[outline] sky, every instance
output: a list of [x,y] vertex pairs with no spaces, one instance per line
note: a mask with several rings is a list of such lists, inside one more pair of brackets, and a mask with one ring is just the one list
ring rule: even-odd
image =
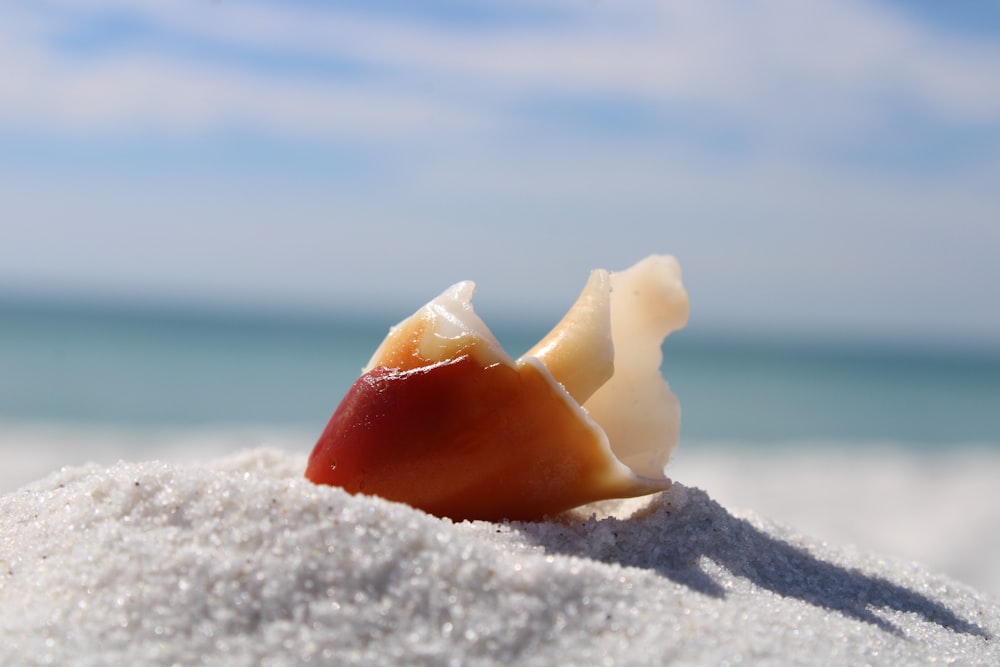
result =
[[739,335],[842,336],[1000,346],[1000,4],[979,1],[765,0],[686,2],[667,0],[442,0],[435,2],[281,0],[7,0],[0,5],[0,163],[0,294],[337,312],[345,308],[413,310],[459,279],[477,281],[476,309],[488,317],[559,318],[595,267],[622,269],[652,252],[679,258],[692,303],[691,330]]

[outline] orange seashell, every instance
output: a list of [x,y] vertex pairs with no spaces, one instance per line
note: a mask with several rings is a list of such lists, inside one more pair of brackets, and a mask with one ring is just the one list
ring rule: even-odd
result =
[[675,445],[679,429],[679,405],[659,373],[662,338],[686,323],[688,308],[677,262],[670,257],[652,256],[621,273],[595,270],[576,303],[553,331],[517,362],[510,358],[471,307],[472,282],[457,284],[392,329],[332,416],[310,456],[305,476],[316,483],[340,486],[352,493],[374,494],[453,519],[536,519],[598,500],[642,495],[666,489],[671,483],[662,471]]

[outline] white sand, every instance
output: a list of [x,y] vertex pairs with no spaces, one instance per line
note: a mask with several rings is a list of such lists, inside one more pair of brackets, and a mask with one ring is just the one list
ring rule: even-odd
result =
[[[748,443],[702,443],[683,440],[666,472],[684,485],[700,487],[730,510],[747,510],[789,526],[806,535],[843,546],[854,545],[863,551],[896,556],[919,562],[931,569],[1000,598],[1000,445],[953,447],[919,452],[910,447],[876,444],[846,448],[833,442],[793,443],[769,447]],[[279,431],[250,427],[184,430],[118,429],[0,421],[0,495],[36,480],[63,466],[95,462],[109,466],[120,460],[160,460],[183,463],[221,457],[245,449],[265,446],[306,455],[315,439],[316,433]]]
[[1000,598],[1000,447],[984,445],[933,449],[921,452],[882,443],[848,449],[801,443],[763,449],[734,444],[724,447],[694,446],[681,448],[668,470],[673,478],[707,490],[713,498],[731,510],[745,508],[815,538],[841,545],[855,545],[866,551],[912,559]]
[[304,455],[260,450],[204,464],[130,463],[66,469],[0,498],[0,664],[523,664],[916,664],[957,661],[967,664],[1000,664],[1000,607],[997,599],[908,562],[814,541],[747,515],[735,515],[696,489],[678,485],[630,518],[582,519],[533,524],[451,523],[399,505],[313,485],[301,477]]

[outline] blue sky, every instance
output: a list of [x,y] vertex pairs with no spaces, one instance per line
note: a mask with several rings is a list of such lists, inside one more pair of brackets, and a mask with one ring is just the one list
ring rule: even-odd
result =
[[708,2],[566,0],[434,2],[351,2],[220,0],[8,0],[0,10],[0,196],[0,291],[96,298],[328,310],[361,304],[412,310],[458,279],[478,281],[477,307],[487,318],[512,313],[556,319],[594,267],[621,268],[652,252],[679,257],[692,298],[692,329],[733,333],[796,333],[997,344],[1000,332],[1000,10],[988,2],[856,2],[852,0]]

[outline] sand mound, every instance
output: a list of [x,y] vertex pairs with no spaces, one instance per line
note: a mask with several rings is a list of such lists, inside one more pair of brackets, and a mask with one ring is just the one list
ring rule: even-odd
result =
[[215,664],[240,665],[331,664],[707,664],[898,664],[960,660],[973,665],[1000,663],[1000,608],[994,599],[911,564],[818,543],[750,516],[734,516],[702,491],[679,485],[646,503],[629,518],[565,516],[547,523],[450,523],[400,505],[314,485],[302,478],[303,458],[274,451],[260,450],[194,466],[147,462],[66,469],[0,498],[0,664]]

